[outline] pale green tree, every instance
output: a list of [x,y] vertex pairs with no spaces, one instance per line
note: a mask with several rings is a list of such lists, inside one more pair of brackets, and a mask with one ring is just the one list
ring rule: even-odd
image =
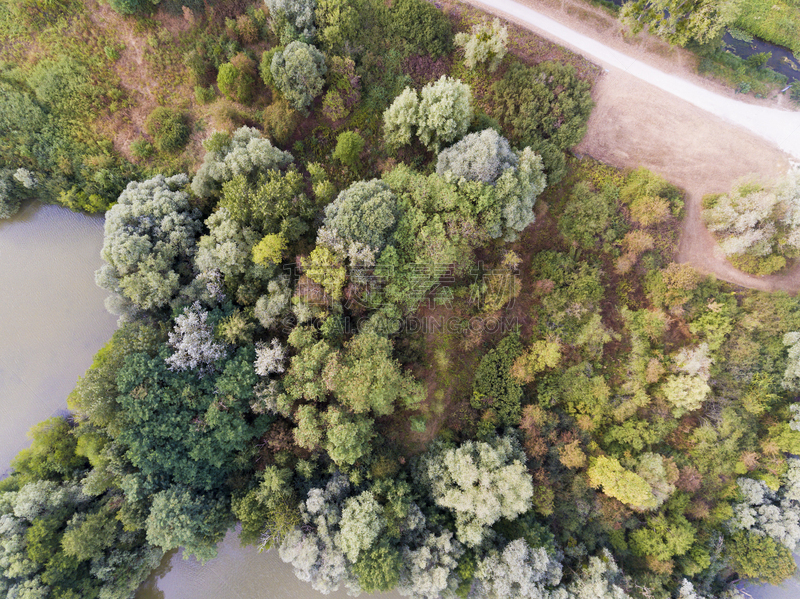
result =
[[223,183],[241,175],[253,178],[259,174],[283,169],[293,162],[293,156],[272,146],[271,142],[256,129],[245,126],[234,132],[232,136],[222,133],[216,133],[206,142],[207,152],[200,168],[192,181],[192,190],[197,196],[204,197],[218,194]]
[[421,142],[430,149],[437,150],[444,145],[450,144],[464,136],[467,131],[473,115],[471,90],[468,85],[456,79],[443,76],[437,81],[428,84],[422,88],[418,115],[417,134]]
[[317,4],[316,0],[265,0],[265,4],[269,11],[271,27],[276,34],[283,39],[287,38],[294,39],[300,36],[310,39],[314,37],[316,31],[314,15]]
[[561,581],[562,567],[558,559],[543,547],[533,548],[523,539],[518,539],[509,543],[501,550],[493,550],[484,558],[478,562],[475,573],[474,596],[484,599],[505,599],[512,597],[523,599],[550,599],[550,587],[555,587]]
[[320,94],[325,83],[324,76],[327,71],[324,55],[313,46],[300,41],[294,41],[273,56],[270,70],[275,85],[295,110],[305,111],[314,98]]
[[187,175],[177,175],[169,178],[160,175],[142,182],[131,182],[121,194],[116,204],[106,213],[104,241],[101,256],[106,263],[95,273],[98,285],[122,297],[138,309],[149,310],[160,308],[168,304],[178,293],[182,284],[179,265],[189,261],[196,251],[196,238],[202,227],[199,211],[191,206],[188,194],[178,190],[188,184]]
[[473,116],[472,95],[469,86],[461,81],[443,75],[438,81],[430,83],[423,87],[419,96],[413,89],[407,87],[384,113],[384,134],[387,144],[391,147],[398,147],[410,142],[414,132],[422,143],[431,150],[438,151],[442,146],[451,144],[465,135]]
[[386,522],[383,516],[384,509],[376,500],[374,494],[370,491],[365,491],[358,495],[347,499],[344,503],[340,522],[341,546],[348,560],[355,562],[359,559],[359,554],[373,546],[386,528]]
[[383,116],[384,130],[384,138],[387,145],[396,148],[411,143],[413,135],[416,131],[417,124],[419,119],[419,98],[417,93],[414,89],[407,87],[403,91],[384,112]]
[[379,251],[386,246],[395,227],[398,217],[397,198],[386,183],[377,179],[369,181],[359,181],[342,191],[333,202],[326,207],[324,225],[327,230],[336,232],[337,237],[345,243],[343,250],[355,243],[359,243]]
[[446,530],[439,534],[428,533],[415,549],[407,545],[403,547],[403,559],[397,591],[402,595],[422,599],[438,599],[442,597],[453,597],[459,583],[459,577],[456,571],[459,558],[464,554],[464,548],[454,537],[452,531]]
[[516,441],[510,437],[497,437],[489,442],[469,441],[456,448],[435,447],[421,459],[419,468],[422,481],[428,488],[436,504],[453,512],[456,518],[456,533],[460,542],[472,547],[480,545],[486,534],[487,528],[502,518],[513,519],[530,509],[533,492],[532,479],[526,468],[524,454]]
[[491,23],[485,22],[473,25],[471,33],[457,33],[454,40],[456,45],[463,47],[466,67],[473,69],[477,64],[488,63],[489,72],[496,71],[507,51],[506,46],[508,42],[508,32],[506,27],[501,25],[499,19],[495,18]]
[[518,163],[518,157],[512,150],[508,141],[493,129],[487,129],[480,132],[469,134],[453,145],[441,151],[438,156],[436,171],[440,176],[451,172],[454,177],[489,183],[495,182],[507,169],[515,168]]

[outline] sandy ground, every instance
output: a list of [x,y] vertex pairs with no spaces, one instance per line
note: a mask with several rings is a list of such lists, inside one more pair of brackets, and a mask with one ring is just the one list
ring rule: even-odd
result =
[[[782,137],[800,150],[800,131],[795,132],[795,123],[800,113],[782,110],[785,97],[779,96],[764,100],[743,99],[723,87],[698,76],[693,72],[694,56],[680,49],[672,48],[649,35],[631,40],[625,36],[617,21],[599,9],[565,0],[550,2],[541,1],[523,3],[590,39],[565,44],[602,64],[608,70],[596,83],[593,92],[596,105],[589,122],[587,136],[575,150],[618,167],[629,168],[645,166],[686,190],[687,213],[683,225],[677,260],[690,263],[700,271],[746,287],[765,290],[784,290],[795,293],[800,289],[800,265],[780,276],[757,277],[741,273],[715,251],[716,244],[700,220],[700,201],[705,194],[728,191],[735,180],[750,175],[769,182],[786,171],[793,157],[777,147],[779,140],[747,130],[744,125],[732,123],[730,109],[746,115],[756,109],[783,124]],[[518,17],[515,22],[559,43],[564,43],[564,31],[553,25],[558,35],[548,33],[549,19],[539,17],[533,26]],[[677,79],[713,99],[711,104],[690,96],[691,102],[674,95],[683,91],[661,83]],[[500,0],[489,0],[485,3],[469,2],[492,12],[503,13],[489,5],[499,5]],[[657,68],[667,78],[655,84],[647,80]],[[611,56],[612,62],[598,59],[598,55]],[[581,50],[581,44],[592,51]]]

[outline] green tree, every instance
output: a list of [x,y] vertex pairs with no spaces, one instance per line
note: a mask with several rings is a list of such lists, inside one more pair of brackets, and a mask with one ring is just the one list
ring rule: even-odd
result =
[[323,416],[325,422],[326,434],[325,448],[331,459],[339,466],[352,465],[371,451],[371,439],[375,436],[372,419],[362,416],[350,414],[338,408],[329,408]]
[[262,548],[267,549],[280,544],[289,532],[301,523],[297,497],[291,484],[293,473],[288,469],[281,469],[273,465],[265,468],[256,478],[257,486],[245,493],[233,498],[232,503],[232,511],[242,525],[239,537],[243,545],[260,542]]
[[271,264],[280,264],[283,257],[283,253],[287,247],[287,240],[281,233],[264,236],[259,243],[254,246],[252,252],[252,258],[255,263],[267,266]]
[[332,158],[341,162],[341,163],[351,167],[355,166],[364,147],[365,141],[358,132],[352,131],[346,131],[339,134],[337,138],[337,143],[333,153]]
[[281,234],[289,241],[296,241],[308,228],[307,221],[313,217],[313,206],[304,192],[305,182],[301,174],[294,170],[286,172],[269,171],[259,176],[254,184],[243,175],[238,175],[224,184],[219,206],[227,210],[231,217],[241,225],[251,228],[263,234]]
[[721,35],[725,27],[731,25],[736,21],[742,6],[741,0],[724,0],[720,1],[702,0],[693,0],[689,2],[678,2],[674,0],[637,0],[625,4],[620,12],[620,20],[635,32],[640,32],[646,25],[650,32],[663,38],[673,44],[684,46],[691,41],[707,43]]
[[796,571],[796,566],[791,551],[770,537],[747,531],[739,531],[726,542],[726,550],[737,573],[745,577],[756,579],[775,585],[779,585]]
[[105,549],[111,546],[115,542],[120,524],[114,516],[114,512],[105,506],[96,512],[76,517],[71,520],[61,540],[62,547],[66,554],[76,558],[80,561],[90,560],[104,553]]
[[363,553],[353,567],[353,572],[358,579],[359,585],[364,592],[371,593],[387,592],[395,588],[399,581],[403,559],[399,550],[385,539]]
[[393,413],[396,407],[413,410],[426,397],[422,384],[416,381],[412,375],[403,373],[398,362],[392,359],[392,345],[389,340],[373,332],[363,332],[356,335],[346,346],[342,358],[329,362],[328,372],[333,376],[332,386],[338,400],[356,414],[371,412],[377,416],[384,416]]
[[62,417],[52,417],[31,428],[28,434],[32,441],[30,447],[21,450],[13,460],[11,466],[18,475],[22,475],[25,479],[34,480],[39,479],[48,480],[69,480],[79,470],[86,467],[86,460],[81,456],[76,454],[77,440],[68,421]]
[[241,348],[231,358],[217,362],[214,373],[199,378],[193,371],[172,372],[166,362],[167,350],[162,350],[155,358],[139,353],[128,356],[118,375],[119,400],[124,426],[116,441],[124,451],[127,459],[140,475],[156,481],[173,481],[206,491],[225,488],[228,478],[242,467],[236,458],[259,432],[260,423],[249,423],[244,417],[253,398],[253,389],[258,379],[253,367],[254,355],[252,348]]
[[643,556],[651,556],[661,561],[667,561],[677,556],[681,556],[687,553],[694,542],[695,530],[685,517],[679,514],[672,514],[668,515],[660,514],[647,519],[646,527],[637,529],[630,534],[631,547],[636,554]]
[[194,556],[203,563],[217,555],[216,545],[221,541],[232,522],[229,501],[212,495],[200,494],[183,485],[176,485],[157,494],[153,499],[151,511],[147,519],[147,538],[149,542],[159,546],[166,551],[183,547],[185,557]]
[[646,510],[653,509],[658,506],[658,502],[649,485],[645,479],[635,473],[625,469],[615,457],[599,456],[592,459],[587,474],[591,486],[595,488],[602,488],[604,493],[638,510]]

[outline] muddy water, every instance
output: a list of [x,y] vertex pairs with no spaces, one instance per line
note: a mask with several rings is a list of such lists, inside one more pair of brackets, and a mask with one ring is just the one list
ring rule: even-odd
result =
[[[91,363],[93,355],[109,338],[116,326],[116,319],[105,312],[103,304],[106,293],[94,285],[94,272],[100,265],[99,251],[102,244],[103,219],[73,214],[63,208],[34,204],[26,206],[14,219],[0,221],[0,388],[0,474],[7,472],[12,457],[28,443],[25,434],[30,427],[46,418],[66,411],[66,398],[77,380]],[[136,599],[322,599],[322,595],[294,577],[290,567],[282,562],[275,551],[259,554],[252,548],[240,548],[235,533],[231,532],[220,546],[218,557],[202,566],[193,559],[183,561],[179,553],[170,554],[137,593]],[[800,595],[800,577],[794,577],[780,587],[750,586],[744,588],[756,599],[797,599]],[[397,592],[380,595],[361,595],[366,598],[401,599]],[[331,599],[343,599],[348,596],[343,590],[327,596]]]
[[[240,548],[235,532],[230,532],[219,548],[219,556],[203,565],[193,559],[183,560],[178,553],[168,556],[161,565],[138,591],[135,599],[324,599],[344,599],[349,596],[343,589],[328,595],[323,595],[295,577],[291,568],[280,560],[276,549],[259,555],[254,547]],[[363,594],[359,596],[368,599],[403,599],[395,592],[382,594]]]
[[105,311],[103,303],[106,293],[94,284],[94,272],[101,264],[99,253],[103,237],[103,219],[76,214],[60,207],[29,204],[11,220],[0,220],[0,474],[5,473],[13,456],[29,443],[25,434],[34,424],[66,409],[66,397],[91,363],[93,356],[109,338],[116,327],[116,319]]

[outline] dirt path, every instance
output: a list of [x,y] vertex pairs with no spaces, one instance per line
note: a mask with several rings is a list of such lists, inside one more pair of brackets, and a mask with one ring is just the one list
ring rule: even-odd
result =
[[[574,43],[565,45],[585,55],[612,51],[612,60],[626,68],[619,68],[605,60],[597,60],[608,70],[596,83],[593,93],[596,105],[589,122],[587,135],[576,151],[625,169],[644,165],[687,191],[687,211],[676,260],[690,263],[700,271],[742,286],[764,290],[784,290],[794,293],[800,290],[800,265],[782,276],[756,277],[740,272],[716,252],[716,244],[700,219],[700,201],[705,194],[728,191],[735,179],[752,174],[766,181],[772,180],[787,170],[791,156],[777,147],[778,142],[800,158],[800,130],[795,130],[795,119],[800,127],[800,113],[778,110],[783,98],[743,102],[734,99],[731,92],[699,77],[693,71],[693,56],[683,50],[672,48],[649,36],[627,41],[615,20],[601,11],[566,0],[554,0],[553,4],[526,2],[532,7],[543,12],[590,37],[592,52],[587,52]],[[642,78],[643,68],[631,68],[635,64],[665,71],[668,83],[677,79],[712,96],[714,101],[695,105]],[[774,111],[785,125],[771,137],[758,135],[731,121],[731,106],[745,115],[753,109]],[[518,17],[511,20],[559,43],[564,43],[562,25],[557,22],[559,35],[548,33],[549,19],[541,15],[534,26]],[[471,0],[471,4],[507,17],[504,12],[492,7],[506,0],[487,0],[492,6]]]

